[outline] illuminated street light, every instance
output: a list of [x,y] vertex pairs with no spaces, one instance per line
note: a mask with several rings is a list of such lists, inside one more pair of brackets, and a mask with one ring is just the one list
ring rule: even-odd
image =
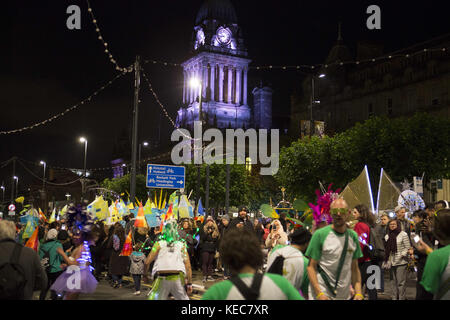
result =
[[85,137],[81,137],[79,140],[80,142],[85,144],[84,161],[84,177],[86,177],[86,167],[87,151],[87,144],[88,142],[86,138]]

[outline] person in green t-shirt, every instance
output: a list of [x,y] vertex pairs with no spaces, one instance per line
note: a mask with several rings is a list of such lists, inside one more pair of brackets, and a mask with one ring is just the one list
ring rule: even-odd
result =
[[290,282],[280,275],[267,273],[265,274],[257,273],[263,264],[263,254],[260,246],[260,242],[253,230],[248,230],[244,228],[233,228],[225,234],[221,242],[219,250],[224,264],[228,266],[234,276],[229,280],[225,280],[210,287],[202,297],[202,300],[242,300],[246,299],[250,300],[305,300]]
[[[63,250],[63,246],[57,239],[58,231],[55,229],[50,229],[47,233],[45,238],[45,242],[40,245],[39,252],[39,256],[41,260],[48,254],[48,261],[49,267],[46,271],[48,279],[48,284],[46,289],[42,290],[40,296],[40,300],[45,300],[49,289],[56,280],[64,271],[61,267],[63,265],[73,265],[77,263],[75,261],[71,261]],[[51,289],[51,299],[54,300],[57,298],[56,292]]]
[[434,300],[450,300],[450,209],[442,209],[435,213],[433,232],[436,237],[444,247],[434,251],[421,240],[417,244],[417,249],[421,252],[429,254],[427,259],[422,277],[422,281],[420,283],[424,288],[427,291],[434,294]]
[[[356,232],[347,228],[346,221],[350,211],[345,200],[340,198],[333,201],[330,206],[330,210],[333,220],[332,224],[315,231],[305,255],[310,258],[309,265],[307,269],[310,282],[309,295],[309,299],[322,300],[347,300],[351,298],[350,286],[352,285],[355,291],[354,300],[362,300],[364,297],[361,292],[361,276],[358,264],[358,258],[363,257]],[[346,245],[345,255],[341,255]]]

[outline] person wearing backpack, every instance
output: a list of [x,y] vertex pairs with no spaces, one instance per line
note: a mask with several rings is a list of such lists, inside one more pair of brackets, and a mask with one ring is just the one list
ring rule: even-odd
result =
[[354,227],[354,231],[358,234],[359,244],[364,257],[358,259],[358,263],[361,275],[362,285],[366,284],[369,300],[377,300],[377,289],[375,288],[369,289],[367,286],[367,281],[370,275],[367,270],[372,264],[376,264],[378,262],[371,260],[375,257],[371,253],[376,249],[375,246],[369,247],[373,241],[377,236],[373,230],[375,224],[375,220],[373,215],[367,206],[363,204],[359,204],[354,208],[352,212],[354,219],[358,221]]
[[[71,265],[75,265],[77,262],[70,260],[68,256],[64,252],[62,244],[57,240],[58,232],[56,229],[50,229],[47,233],[46,237],[46,241],[40,246],[39,251],[39,256],[41,260],[41,264],[44,268],[46,272],[48,280],[47,288],[41,291],[40,300],[45,300],[47,295],[48,290],[50,287],[63,272],[64,271],[61,267],[62,264]],[[51,299],[56,301],[57,295],[55,291],[51,291]]]
[[[322,227],[314,232],[307,250],[305,254],[310,260],[307,270],[310,282],[309,293],[309,298],[316,300],[348,300],[352,298],[356,301],[365,299],[361,292],[361,276],[358,264],[358,259],[363,257],[359,243],[357,234],[352,230],[347,227],[346,221],[350,213],[348,205],[344,199],[338,198],[331,203],[330,208],[330,213],[332,217],[332,225]],[[355,293],[352,297],[350,287],[353,286]]]
[[302,254],[305,252],[311,238],[311,233],[303,227],[296,230],[291,234],[289,235],[290,245],[278,245],[271,250],[268,257],[267,266],[267,272],[272,273],[279,274],[288,279],[290,283],[306,297],[308,296],[308,291],[309,281],[307,273],[307,267],[310,261]]
[[15,242],[16,230],[15,224],[12,221],[0,220],[0,300],[32,300],[34,290],[39,289],[44,290],[47,286],[47,276],[41,265],[38,254],[32,249],[21,245]]
[[280,275],[267,273],[265,275],[256,271],[263,266],[263,254],[260,247],[261,245],[254,231],[243,228],[233,228],[226,233],[220,244],[220,254],[225,265],[229,267],[233,276],[230,280],[226,280],[215,284],[208,289],[202,297],[202,300],[305,300],[292,284],[285,278]]

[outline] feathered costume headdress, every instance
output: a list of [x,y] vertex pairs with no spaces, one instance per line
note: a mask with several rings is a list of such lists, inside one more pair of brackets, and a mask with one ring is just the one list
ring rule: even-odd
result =
[[331,188],[332,184],[330,184],[326,193],[322,195],[321,194],[320,190],[316,190],[317,200],[317,205],[310,203],[307,205],[312,209],[314,221],[318,224],[325,221],[328,225],[332,223],[332,218],[330,212],[330,206],[333,201],[338,198],[341,189],[337,189],[336,191],[332,191]]
[[88,201],[85,201],[81,204],[74,205],[76,204],[71,203],[65,215],[65,218],[67,222],[68,227],[72,232],[73,234],[78,235],[82,233],[89,233],[94,225],[95,216],[92,216],[87,210]]

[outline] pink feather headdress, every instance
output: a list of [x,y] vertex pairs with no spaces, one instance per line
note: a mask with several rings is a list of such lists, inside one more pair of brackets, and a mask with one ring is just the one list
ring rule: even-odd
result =
[[317,224],[324,221],[331,225],[332,219],[330,212],[330,206],[333,201],[338,198],[339,193],[341,189],[337,189],[336,191],[332,191],[331,188],[332,184],[330,184],[326,193],[322,195],[321,194],[320,190],[316,190],[317,200],[317,206],[309,202],[309,206],[312,210],[313,214],[313,218]]

